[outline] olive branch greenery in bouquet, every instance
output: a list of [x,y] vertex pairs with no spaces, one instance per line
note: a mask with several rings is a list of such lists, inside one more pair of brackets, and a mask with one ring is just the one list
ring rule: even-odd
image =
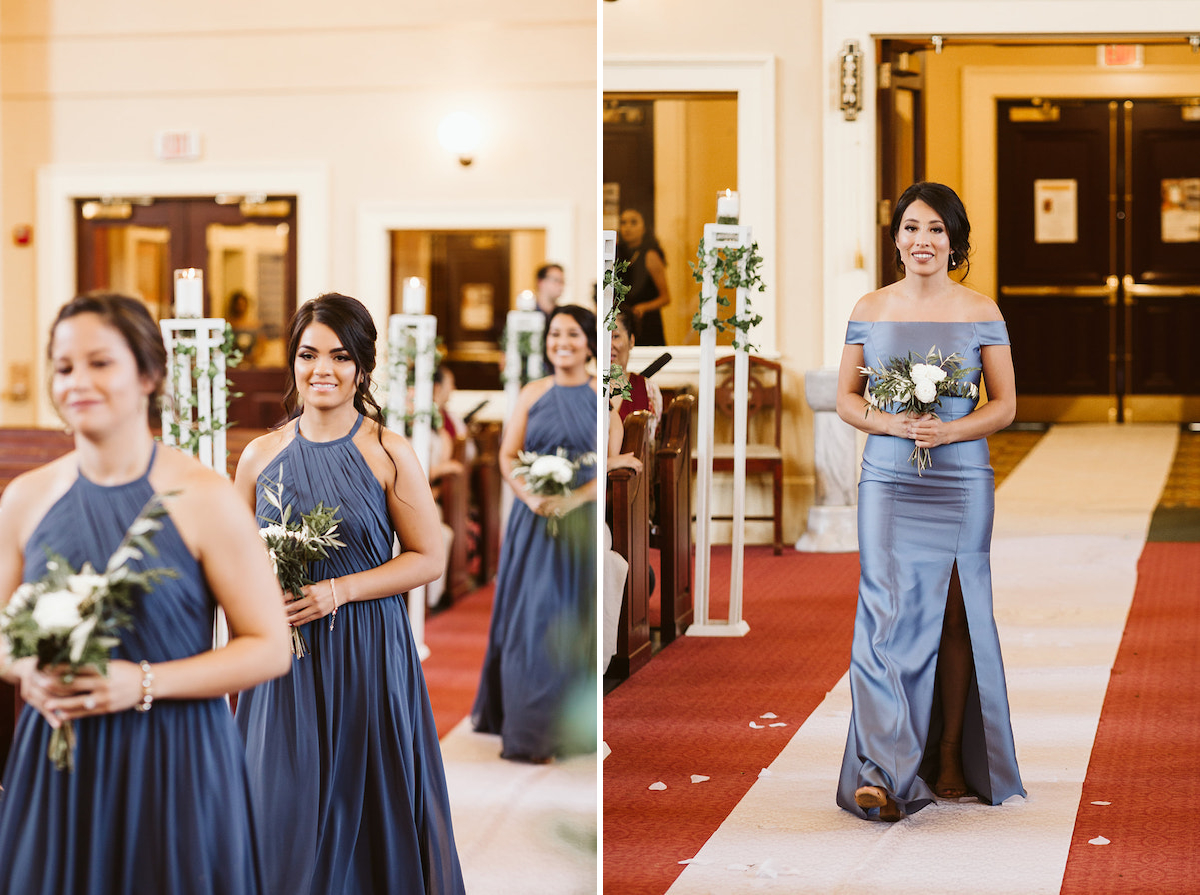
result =
[[[309,512],[300,515],[298,521],[293,521],[291,504],[283,504],[283,466],[281,463],[278,482],[274,486],[262,485],[263,498],[280,513],[280,521],[259,517],[268,524],[258,530],[265,544],[272,567],[283,592],[293,600],[301,599],[304,586],[315,583],[308,573],[309,563],[327,558],[330,550],[346,546],[336,535],[341,521],[337,514],[340,507],[327,508],[321,502]],[[292,650],[296,658],[303,658],[310,650],[297,626],[291,626]]]
[[[572,461],[566,448],[560,447],[552,454],[540,454],[529,451],[518,451],[518,464],[511,470],[514,476],[523,478],[532,494],[544,496],[569,496],[576,473],[581,467],[593,465],[596,461],[596,454],[592,452],[583,453]],[[552,536],[558,536],[558,516],[550,516],[547,520],[547,532]]]
[[[864,413],[869,415],[873,408],[898,408],[897,412],[917,416],[931,414],[936,418],[935,408],[939,406],[942,397],[969,397],[973,399],[979,395],[977,386],[965,378],[981,368],[963,366],[965,359],[957,353],[945,356],[933,346],[923,357],[911,351],[906,357],[894,357],[876,367],[859,367],[859,372],[872,378],[865,399],[869,402]],[[932,464],[929,449],[915,446],[908,460],[917,466],[919,475]]]
[[[87,668],[107,676],[111,648],[120,645],[120,632],[132,627],[131,611],[136,593],[150,590],[159,580],[178,576],[173,568],[157,568],[134,571],[128,564],[158,554],[151,537],[163,527],[159,519],[167,512],[162,500],[176,492],[152,495],[131,524],[101,573],[86,561],[77,572],[62,555],[47,548],[46,573],[36,581],[20,584],[0,616],[0,634],[7,642],[12,660],[35,656],[39,670],[51,670],[65,683],[71,683],[79,672]],[[52,731],[47,754],[58,770],[74,770],[75,733],[70,719]]]

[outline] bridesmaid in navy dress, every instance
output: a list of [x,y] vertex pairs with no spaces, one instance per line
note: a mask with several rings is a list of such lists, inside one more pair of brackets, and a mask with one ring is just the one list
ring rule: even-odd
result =
[[[850,670],[853,709],[838,790],[838,805],[861,816],[895,821],[938,798],[954,799],[973,794],[991,805],[1024,792],[1017,767],[1000,647],[992,609],[990,549],[994,511],[994,479],[985,438],[1012,422],[1015,412],[1014,373],[1006,328],[996,303],[953,280],[947,272],[967,262],[970,227],[959,197],[945,185],[920,182],[908,188],[898,201],[890,228],[904,278],[862,298],[852,313],[840,368],[838,392],[838,416],[868,434],[859,487],[860,586]],[[932,348],[964,356],[966,367],[981,368],[988,398],[944,397],[936,415],[913,416],[871,406],[863,397],[868,379],[859,371],[914,352],[923,357]],[[921,474],[908,459],[914,446],[929,449],[932,465]],[[979,386],[979,371],[969,380]]]
[[[0,891],[26,895],[134,893],[265,893],[260,860],[266,837],[253,815],[242,746],[224,695],[287,672],[290,658],[281,595],[251,515],[226,479],[173,449],[155,443],[147,413],[164,380],[166,354],[158,328],[139,300],[119,295],[89,294],[72,300],[57,314],[49,349],[53,401],[75,437],[74,451],[13,481],[0,500],[0,598],[6,602],[21,581],[35,581],[45,573],[46,549],[55,550],[78,570],[85,561],[101,569],[147,501],[171,491],[162,528],[152,537],[159,554],[130,563],[133,568],[169,567],[179,574],[136,596],[131,627],[112,651],[107,677],[82,672],[69,686],[36,668],[33,657],[9,663],[0,647],[4,679],[18,684],[24,701],[0,796]],[[70,719],[77,735],[74,771],[59,771],[46,756],[52,729]],[[211,649],[216,606],[226,613],[231,637],[226,647]]]
[[[342,547],[309,568],[313,580],[301,599],[286,603],[288,621],[300,629],[311,652],[293,661],[291,675],[239,695],[236,719],[245,741],[256,806],[272,834],[272,846],[265,858],[267,885],[272,893],[460,893],[464,887],[453,834],[440,745],[403,594],[440,576],[445,562],[440,521],[427,478],[407,440],[379,424],[381,414],[369,388],[375,361],[376,329],[366,308],[353,298],[331,292],[301,306],[291,324],[288,349],[291,365],[286,402],[302,408],[286,425],[253,441],[240,458],[234,486],[264,521],[278,521],[279,513],[263,498],[263,489],[283,483],[283,502],[297,516],[318,504],[339,508]],[[402,553],[392,556],[393,534],[398,535]]]
[[[500,470],[516,494],[505,534],[497,576],[487,652],[472,715],[476,731],[501,735],[503,758],[545,764],[561,753],[595,751],[595,731],[588,727],[580,738],[566,722],[572,694],[594,705],[596,573],[596,464],[579,468],[569,497],[531,494],[524,480],[511,474],[521,450],[550,455],[563,446],[572,459],[597,451],[597,393],[587,365],[596,355],[596,317],[587,309],[566,304],[557,308],[547,323],[546,352],[555,368],[553,375],[525,385],[509,418],[500,450]],[[546,531],[550,516],[557,518],[557,534]]]

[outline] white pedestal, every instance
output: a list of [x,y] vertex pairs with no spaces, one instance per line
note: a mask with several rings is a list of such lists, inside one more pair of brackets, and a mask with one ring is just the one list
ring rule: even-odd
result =
[[815,503],[809,513],[806,531],[795,544],[795,550],[805,552],[854,552],[858,550],[857,527],[857,467],[858,463],[856,430],[837,416],[836,409],[838,369],[827,367],[807,372],[805,386],[806,399],[814,411],[814,446],[816,477]]

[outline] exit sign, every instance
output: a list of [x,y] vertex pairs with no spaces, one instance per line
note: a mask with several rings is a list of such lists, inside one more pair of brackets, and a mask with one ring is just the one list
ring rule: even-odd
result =
[[1144,47],[1140,45],[1101,45],[1098,49],[1099,65],[1103,67],[1126,67],[1139,68],[1143,66],[1143,53]]
[[155,146],[155,156],[161,160],[195,160],[201,158],[201,135],[199,131],[193,130],[163,130],[156,133]]

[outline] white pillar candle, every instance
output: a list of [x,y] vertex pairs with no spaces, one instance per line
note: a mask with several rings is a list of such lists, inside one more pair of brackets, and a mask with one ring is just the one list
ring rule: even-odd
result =
[[727,189],[718,193],[717,204],[717,222],[724,224],[737,224],[739,219],[739,197],[737,192]]
[[199,318],[203,316],[203,270],[193,268],[174,270],[174,313],[177,318]]
[[417,277],[411,277],[404,280],[402,299],[402,309],[404,314],[411,315],[424,315],[426,311],[426,285],[424,279]]
[[537,308],[536,297],[533,291],[529,290],[524,290],[518,294],[516,301],[516,309],[522,311],[532,311]]

